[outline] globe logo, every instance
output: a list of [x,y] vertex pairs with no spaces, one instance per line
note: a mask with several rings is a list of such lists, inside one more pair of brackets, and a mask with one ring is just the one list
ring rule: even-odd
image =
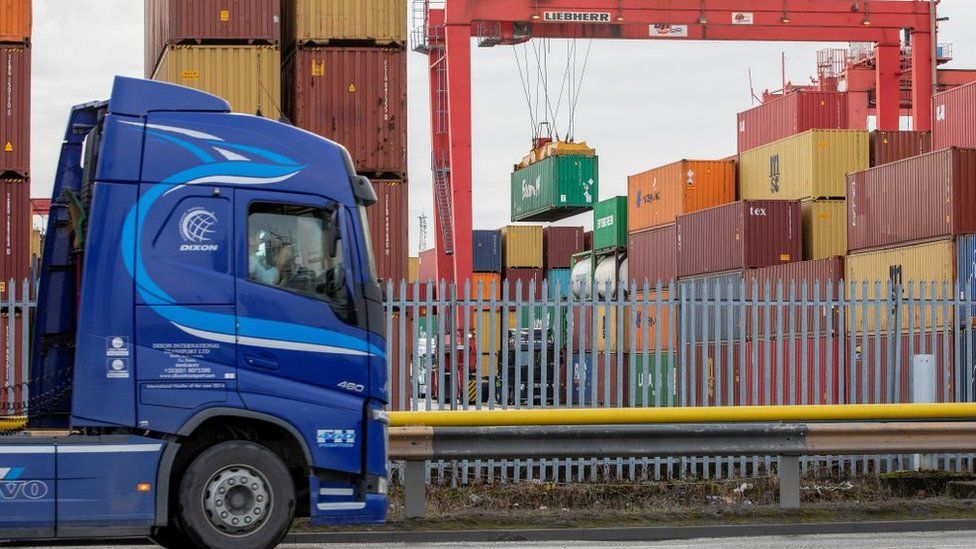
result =
[[180,232],[183,239],[188,242],[200,243],[211,241],[211,235],[217,231],[213,228],[219,221],[213,212],[206,211],[204,208],[196,208],[186,212],[181,219],[180,224]]

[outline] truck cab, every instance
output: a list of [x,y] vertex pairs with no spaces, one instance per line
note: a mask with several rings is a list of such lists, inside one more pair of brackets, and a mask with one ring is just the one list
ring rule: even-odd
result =
[[289,125],[233,112],[223,99],[170,84],[119,77],[109,100],[73,108],[61,151],[43,255],[31,351],[27,431],[0,440],[0,539],[148,535],[172,547],[268,547],[280,542],[296,515],[327,525],[384,521],[386,513],[386,432],[387,374],[382,299],[373,264],[364,208],[377,200],[369,181],[355,174],[349,154],[339,145]]

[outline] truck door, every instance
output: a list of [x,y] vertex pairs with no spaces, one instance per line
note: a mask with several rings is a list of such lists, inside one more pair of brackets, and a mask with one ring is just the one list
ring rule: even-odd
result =
[[337,203],[318,197],[286,193],[237,190],[238,256],[237,304],[239,353],[238,364],[240,397],[249,408],[291,419],[310,442],[317,461],[339,470],[357,473],[361,468],[363,410],[368,388],[370,349],[367,332],[355,326],[357,313],[351,293],[354,272],[350,252],[352,229],[347,211]]
[[[233,189],[198,186],[167,187],[143,185],[139,214],[138,247],[134,260],[137,292],[136,323],[136,353],[139,411],[138,426],[174,433],[199,408],[218,405],[237,405],[235,325]],[[111,355],[125,366],[127,344],[122,340],[120,351]]]

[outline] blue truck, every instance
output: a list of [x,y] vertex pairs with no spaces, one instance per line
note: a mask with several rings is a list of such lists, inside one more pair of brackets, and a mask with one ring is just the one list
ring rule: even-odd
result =
[[36,313],[32,333],[27,425],[0,438],[0,539],[148,536],[168,547],[272,547],[281,541],[296,516],[324,525],[382,522],[387,514],[387,376],[382,296],[373,265],[364,208],[377,201],[369,180],[356,175],[348,153],[341,146],[286,124],[231,112],[228,103],[216,97],[175,85],[118,77],[109,100],[73,107],[62,146],[42,260]]

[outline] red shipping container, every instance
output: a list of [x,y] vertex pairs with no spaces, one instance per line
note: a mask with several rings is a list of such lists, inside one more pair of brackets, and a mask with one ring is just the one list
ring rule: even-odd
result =
[[179,44],[235,43],[244,44],[279,44],[281,34],[281,6],[279,0],[145,0],[145,74],[147,78],[151,77],[166,47]]
[[584,241],[583,239],[584,247],[584,251],[588,251],[592,250],[593,246],[593,231],[586,231],[584,234]]
[[392,281],[395,287],[399,287],[400,283],[407,278],[407,261],[409,249],[409,233],[408,187],[406,181],[394,180],[372,180],[378,202],[366,209],[378,278],[384,281]]
[[839,404],[841,395],[840,370],[840,353],[844,347],[840,339],[832,337],[757,341],[746,343],[745,378],[738,380],[745,391],[744,405],[784,405]]
[[900,347],[900,360],[896,363],[893,356],[889,365],[889,356],[896,342],[886,335],[874,336],[857,337],[855,341],[847,340],[848,351],[844,361],[846,397],[849,403],[865,404],[911,403],[911,354],[934,354],[936,367],[936,402],[950,402],[954,400],[956,374],[955,369],[954,336],[949,334],[947,355],[944,333],[916,333],[911,336],[904,334],[895,336]]
[[875,131],[870,134],[869,140],[870,152],[870,166],[875,167],[920,155],[932,152],[932,132],[900,131]]
[[[0,367],[0,387],[4,388],[0,396],[0,413],[11,415],[21,415],[25,413],[23,406],[23,392],[26,387],[25,368],[25,331],[26,326],[21,312],[16,312],[11,316],[6,309],[0,315],[0,345],[4,352],[2,363]],[[17,300],[21,300],[21,285],[18,284],[16,296]],[[4,300],[8,299],[8,294],[5,290],[0,295]],[[10,328],[11,318],[13,322],[13,338],[11,339]]]
[[22,177],[28,176],[30,163],[31,49],[23,45],[0,45],[0,177],[8,176],[12,173]]
[[752,200],[733,203],[679,216],[677,222],[677,256],[679,277],[683,277],[727,271],[771,266],[801,260],[803,248],[800,209],[799,201],[763,200]]
[[741,405],[739,393],[741,354],[741,343],[734,343],[682,345],[677,354],[677,360],[685,364],[684,368],[679,367],[676,372],[679,403],[689,406],[736,406]]
[[738,152],[742,152],[813,129],[847,129],[849,125],[848,104],[847,94],[842,92],[796,91],[738,114]]
[[[542,269],[520,268],[515,269],[506,269],[504,274],[508,287],[508,295],[510,300],[526,300],[532,295],[536,301],[542,298],[542,283],[544,276],[544,272]],[[519,282],[521,285],[521,293],[517,290]]]
[[419,269],[418,282],[424,287],[428,281],[437,282],[437,260],[436,249],[430,249],[419,253]]
[[570,269],[572,255],[584,251],[584,232],[582,227],[555,227],[551,226],[545,228],[543,233],[544,259],[545,270],[556,269]]
[[944,149],[939,151],[889,164],[848,176],[847,196],[848,250],[856,251],[976,232],[976,149]]
[[2,261],[0,261],[0,282],[7,284],[12,279],[18,283],[30,275],[30,234],[32,226],[32,214],[30,208],[30,182],[24,179],[0,179],[0,215],[0,245],[2,245]]
[[[414,345],[412,315],[410,311],[405,312],[391,311],[393,330],[387,334],[388,346],[387,352],[389,373],[389,410],[394,411],[409,411],[411,407],[412,384],[411,373],[411,355]],[[401,355],[400,348],[403,344],[403,352]]]
[[359,48],[310,48],[296,50],[286,62],[283,76],[286,108],[296,126],[333,140],[345,146],[352,155],[357,172],[373,174],[392,174],[398,177],[406,172],[407,89],[406,72],[406,52],[401,49]]
[[932,145],[934,150],[955,146],[976,148],[976,81],[935,95],[933,99],[934,124],[933,129]]
[[637,289],[641,290],[646,282],[650,289],[655,289],[659,280],[663,288],[678,277],[677,260],[677,239],[676,226],[674,224],[638,232],[628,234],[628,275],[631,281],[636,281]]
[[[770,315],[770,327],[766,328],[761,308],[759,325],[754,333],[751,310],[745,315],[746,335],[751,338],[755,332],[762,337],[773,337],[790,334],[829,335],[839,328],[838,311],[822,304],[814,305],[815,285],[818,292],[817,296],[821,302],[827,299],[829,286],[831,300],[839,297],[839,285],[845,276],[844,257],[833,257],[827,259],[798,262],[748,271],[745,278],[746,300],[759,302],[767,297],[766,290],[768,284],[770,300],[778,300],[778,285],[782,286],[783,301],[807,301],[810,305],[782,306],[783,324],[781,329],[777,322],[779,307]],[[804,310],[807,317],[804,325]],[[791,298],[791,284],[793,293]]]

